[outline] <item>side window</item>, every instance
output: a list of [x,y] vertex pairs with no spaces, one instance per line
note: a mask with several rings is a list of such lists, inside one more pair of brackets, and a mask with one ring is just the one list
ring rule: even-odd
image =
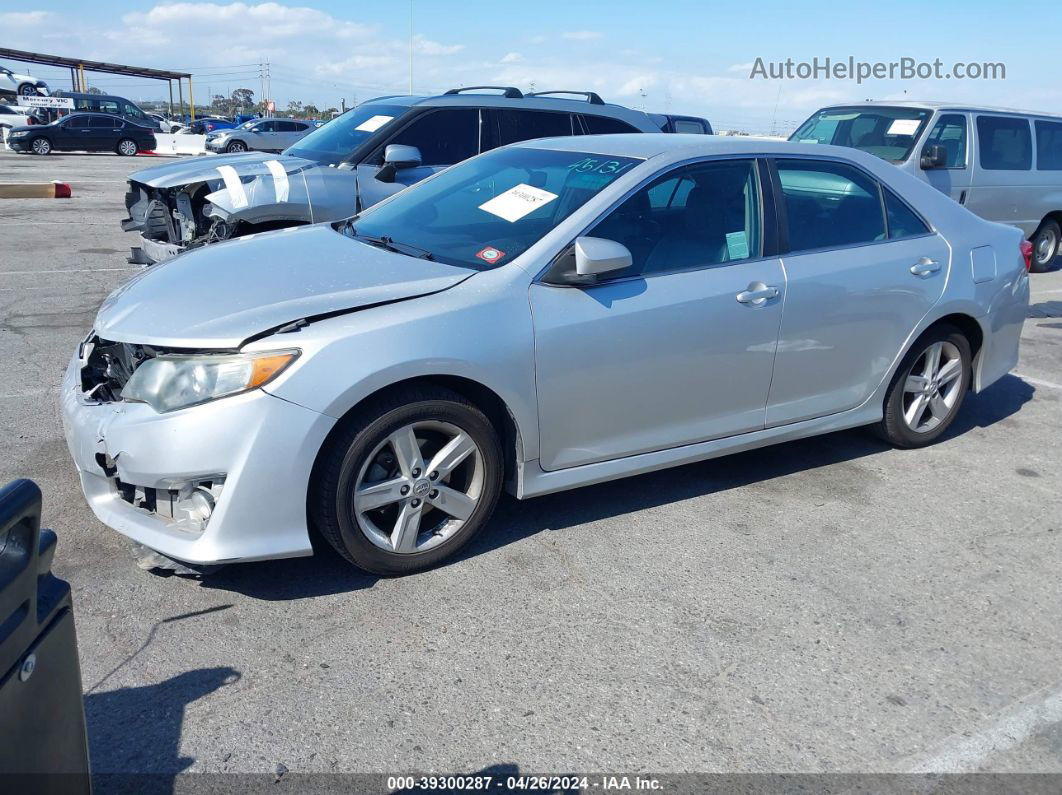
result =
[[92,117],[89,121],[88,126],[93,129],[98,129],[113,130],[116,125],[114,119],[102,117]]
[[118,115],[119,113],[119,106],[117,102],[112,100],[100,100],[98,109],[100,112]]
[[978,116],[977,123],[981,168],[988,170],[1030,170],[1032,165],[1032,153],[1030,129],[1028,120],[1010,117]]
[[491,111],[497,122],[497,145],[501,146],[516,142],[548,137],[569,136],[573,135],[572,118],[570,113],[541,111],[495,109]]
[[966,117],[960,114],[948,114],[941,116],[932,130],[926,140],[926,146],[937,145],[944,147],[947,154],[945,168],[965,168],[966,163],[967,131]]
[[883,188],[884,194],[889,239],[896,239],[921,235],[929,233],[929,229],[921,219],[902,201],[890,190]]
[[470,108],[430,111],[419,117],[386,143],[416,146],[421,151],[423,165],[446,166],[468,159],[479,152],[479,110]]
[[266,121],[255,125],[252,131],[261,133],[264,132],[273,132],[277,131],[277,122],[273,121]]
[[588,134],[607,134],[640,132],[637,128],[625,122],[609,117],[584,114],[581,117]]
[[1042,121],[1035,121],[1037,148],[1037,170],[1062,170],[1062,123]]
[[797,251],[847,246],[884,240],[887,234],[878,184],[857,169],[846,164],[822,161],[781,159],[777,161],[777,170],[787,213],[790,251]]
[[289,121],[276,121],[277,131],[282,132],[293,132],[301,128],[296,123]]
[[90,104],[89,100],[79,98],[75,100],[75,110],[90,110]]
[[123,103],[123,114],[131,118],[138,119],[145,119],[145,114],[137,107],[129,103]]
[[732,262],[758,256],[761,249],[761,227],[759,189],[754,160],[725,160],[687,166],[660,177],[633,195],[596,225],[589,234],[623,243],[633,254],[632,270],[618,275],[647,275],[693,269]]
[[676,133],[705,134],[706,131],[703,123],[695,120],[679,119],[674,120],[674,128]]

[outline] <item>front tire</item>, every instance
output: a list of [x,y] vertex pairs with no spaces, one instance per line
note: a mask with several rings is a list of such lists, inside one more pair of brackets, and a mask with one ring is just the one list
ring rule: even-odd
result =
[[229,143],[226,148],[226,153],[241,153],[247,151],[247,147],[244,142],[237,140]]
[[498,435],[483,412],[457,393],[441,388],[406,389],[384,400],[377,400],[347,420],[321,453],[310,486],[310,514],[318,531],[345,559],[370,573],[387,576],[406,574],[429,568],[452,556],[481,530],[492,514],[502,487],[503,461]]
[[135,156],[138,152],[138,147],[135,141],[131,139],[122,139],[117,143],[116,151],[118,155],[128,157]]
[[945,432],[959,412],[971,379],[971,350],[967,338],[953,325],[941,325],[930,329],[919,339],[905,357],[892,381],[885,403],[883,420],[875,429],[879,436],[899,448],[916,448],[929,445]]
[[1040,273],[1050,270],[1059,251],[1060,239],[1062,239],[1062,229],[1055,220],[1045,220],[1030,240],[1033,246],[1033,256],[1030,271]]
[[26,97],[35,96],[39,93],[36,87],[27,83],[25,83],[19,86],[17,93],[22,96]]
[[33,154],[42,156],[50,154],[52,150],[52,146],[50,142],[47,138],[39,136],[30,142],[30,148]]

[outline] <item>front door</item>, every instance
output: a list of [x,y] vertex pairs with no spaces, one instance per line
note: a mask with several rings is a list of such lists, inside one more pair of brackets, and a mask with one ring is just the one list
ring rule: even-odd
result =
[[921,150],[915,151],[912,155],[919,163],[922,152],[929,146],[940,146],[944,149],[946,158],[944,166],[919,171],[928,182],[943,193],[961,204],[967,204],[971,180],[970,175],[973,167],[970,161],[971,148],[968,144],[969,139],[967,115],[962,113],[946,113],[940,115],[926,138]]
[[941,296],[947,280],[951,249],[908,205],[861,170],[839,162],[797,159],[776,161],[788,222],[789,254],[782,255],[787,281],[787,291],[766,418],[768,427],[841,412],[862,404],[880,384],[910,335]]
[[[449,166],[478,154],[481,150],[481,136],[480,111],[475,108],[454,108],[428,111],[415,117],[404,127],[381,143],[357,168],[361,208],[368,207],[409,186]],[[416,146],[421,154],[422,166],[398,169],[392,183],[375,179],[383,164],[386,145],[397,144]]]
[[684,166],[659,177],[621,204],[585,234],[620,241],[633,253],[633,268],[602,284],[583,287],[532,285],[530,294],[535,332],[537,394],[539,399],[541,466],[549,471],[762,429],[785,290],[783,270],[777,257],[763,255],[760,190],[754,160],[718,160]]

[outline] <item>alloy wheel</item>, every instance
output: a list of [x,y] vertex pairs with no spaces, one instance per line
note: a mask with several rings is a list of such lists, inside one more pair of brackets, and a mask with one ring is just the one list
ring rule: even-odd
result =
[[904,421],[908,428],[916,433],[927,433],[933,430],[950,416],[959,399],[963,372],[963,361],[958,348],[949,341],[939,341],[931,344],[914,363],[905,380],[902,411]]
[[34,153],[40,155],[46,155],[50,153],[51,149],[50,142],[44,138],[37,138],[32,142],[31,147]]
[[376,546],[389,552],[405,554],[422,552],[439,545],[458,531],[475,511],[484,488],[485,479],[483,455],[470,434],[453,424],[439,421],[423,421],[405,425],[389,435],[367,457],[355,481],[352,504],[355,521],[366,537]]
[[134,156],[137,152],[137,148],[135,142],[127,139],[121,141],[118,146],[119,152],[124,156]]
[[246,152],[246,146],[240,141],[235,141],[229,144],[228,149],[230,152],[237,153]]

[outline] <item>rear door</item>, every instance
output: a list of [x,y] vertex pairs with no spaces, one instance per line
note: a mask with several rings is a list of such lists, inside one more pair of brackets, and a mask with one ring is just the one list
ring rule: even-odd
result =
[[1029,118],[989,114],[976,114],[975,119],[977,158],[966,207],[984,219],[1019,226],[1028,237],[1034,233],[1042,218],[1038,214],[1037,189],[1032,185],[1033,149],[1031,126]]
[[277,122],[277,132],[276,149],[284,149],[293,144],[302,136],[300,131],[304,129],[304,125],[298,122],[282,120]]
[[573,114],[561,111],[549,111],[522,109],[489,108],[483,111],[490,132],[484,150],[522,141],[551,137],[571,136],[580,132],[577,121],[573,120]]
[[861,405],[881,383],[909,336],[942,294],[948,277],[950,250],[948,244],[896,194],[853,165],[836,161],[792,158],[774,161],[782,199],[780,208],[790,253],[781,254],[788,284],[766,417],[768,427],[836,413]]
[[[415,116],[401,129],[385,138],[357,167],[360,204],[367,207],[449,166],[474,156],[481,151],[483,136],[480,119],[480,110],[476,108],[445,108],[430,110]],[[383,182],[375,178],[383,164],[386,146],[392,143],[418,147],[422,157],[422,165],[418,167],[397,170],[394,182]]]
[[110,151],[116,148],[118,137],[118,126],[123,123],[118,119],[101,116],[96,116],[89,119],[90,135],[90,145],[93,151]]

